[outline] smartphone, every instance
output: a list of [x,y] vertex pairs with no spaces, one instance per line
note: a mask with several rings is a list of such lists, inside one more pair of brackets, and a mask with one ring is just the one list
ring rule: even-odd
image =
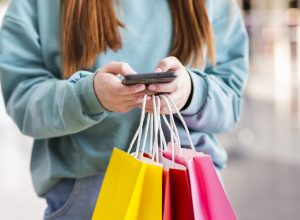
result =
[[124,78],[122,82],[125,85],[144,84],[147,85],[151,84],[164,83],[169,83],[173,81],[178,76],[174,73],[176,72],[161,72],[159,73],[142,73],[131,75],[124,76]]

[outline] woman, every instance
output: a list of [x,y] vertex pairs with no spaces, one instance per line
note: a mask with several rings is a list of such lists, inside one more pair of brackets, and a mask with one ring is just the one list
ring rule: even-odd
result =
[[[90,219],[113,146],[126,150],[138,124],[142,95],[168,92],[180,109],[190,129],[194,143],[198,150],[211,155],[217,169],[221,169],[225,166],[227,158],[226,153],[213,135],[230,129],[239,119],[242,100],[242,93],[247,75],[248,63],[248,47],[247,36],[237,4],[229,0],[168,0],[128,0],[119,2],[110,0],[42,0],[12,0],[4,19],[0,37],[0,68],[2,88],[7,111],[23,133],[34,138],[31,165],[33,184],[38,195],[46,199],[48,205],[44,219]],[[147,88],[143,85],[124,86],[116,75],[136,74],[136,72],[169,71],[175,71],[178,76],[174,83],[151,85]],[[189,146],[183,130],[178,122],[183,146]],[[147,102],[147,111],[152,111],[151,102]],[[162,103],[162,113],[166,112],[165,103]]]

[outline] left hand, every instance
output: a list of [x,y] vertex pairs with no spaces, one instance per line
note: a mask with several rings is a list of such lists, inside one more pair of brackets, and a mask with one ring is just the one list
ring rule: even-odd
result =
[[[170,83],[166,83],[152,84],[148,86],[148,89],[156,93],[168,93],[175,103],[178,109],[180,110],[184,107],[188,100],[192,90],[192,85],[191,78],[185,67],[183,65],[176,57],[171,56],[161,60],[154,70],[154,72],[161,72],[174,71],[177,76],[174,81]],[[166,104],[162,98],[161,100],[161,114],[169,114],[170,112]],[[147,101],[146,108],[146,112],[153,112],[152,99]],[[143,97],[138,98],[138,105],[140,108],[142,107]],[[172,109],[172,113],[176,112],[172,104],[171,105]]]

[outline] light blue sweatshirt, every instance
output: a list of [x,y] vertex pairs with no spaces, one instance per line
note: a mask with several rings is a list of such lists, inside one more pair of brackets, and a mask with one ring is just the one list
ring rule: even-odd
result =
[[[141,110],[137,109],[127,113],[108,112],[100,105],[93,88],[93,78],[95,70],[111,61],[120,61],[129,63],[137,72],[151,72],[160,60],[168,56],[171,47],[172,33],[172,19],[167,0],[122,0],[118,13],[126,28],[120,29],[124,48],[116,52],[109,50],[106,54],[98,54],[94,68],[88,71],[77,70],[68,81],[62,79],[60,36],[60,0],[13,0],[4,18],[0,36],[0,72],[2,89],[8,114],[12,117],[23,134],[34,137],[34,143],[31,162],[31,169],[34,186],[38,195],[42,196],[63,178],[79,178],[105,172],[113,147],[126,150],[138,125]],[[197,150],[210,154],[216,167],[223,168],[227,159],[226,153],[215,138],[214,134],[228,131],[239,120],[242,102],[242,94],[248,71],[248,39],[239,8],[234,0],[207,0],[207,7],[215,35],[217,58],[216,66],[206,65],[204,69],[192,69],[187,66],[192,77],[193,91],[190,105],[182,113],[192,134],[192,138]],[[181,124],[177,121],[183,146],[188,147],[188,142]]]

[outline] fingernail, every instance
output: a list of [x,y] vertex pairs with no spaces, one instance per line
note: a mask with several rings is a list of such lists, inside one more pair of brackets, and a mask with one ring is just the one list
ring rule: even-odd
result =
[[149,85],[148,89],[149,88],[151,90],[156,90],[156,86],[154,85]]
[[154,72],[162,72],[162,69],[160,68],[156,68],[155,67]]

